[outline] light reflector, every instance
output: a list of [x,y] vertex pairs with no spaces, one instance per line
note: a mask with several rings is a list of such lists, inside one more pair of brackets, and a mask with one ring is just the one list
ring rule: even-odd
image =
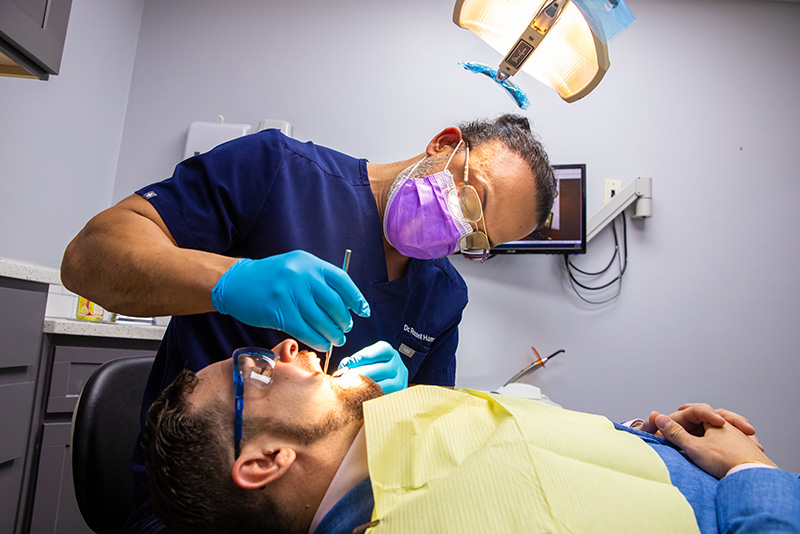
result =
[[[530,28],[533,18],[548,0],[457,0],[453,16],[454,23],[460,27],[471,30],[504,57],[519,44],[520,38],[535,48],[520,69],[557,91],[561,98],[568,102],[573,102],[583,97],[597,86],[610,66],[607,47],[592,31],[579,9],[568,0],[556,21],[543,36]],[[504,62],[499,69],[512,74],[517,72]]]

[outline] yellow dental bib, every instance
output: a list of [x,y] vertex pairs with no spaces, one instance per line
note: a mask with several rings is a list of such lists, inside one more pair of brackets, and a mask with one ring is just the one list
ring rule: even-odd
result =
[[682,533],[699,532],[690,504],[670,482],[669,473],[655,451],[634,435],[619,431],[604,417],[570,411],[534,401],[467,390],[452,390],[430,386],[417,386],[364,403],[369,471],[375,502],[372,518],[381,520],[370,532],[379,533],[593,533],[653,532]]

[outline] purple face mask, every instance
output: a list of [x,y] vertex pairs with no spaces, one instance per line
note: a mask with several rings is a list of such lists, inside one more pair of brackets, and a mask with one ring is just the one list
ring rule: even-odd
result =
[[[447,169],[421,178],[402,177],[393,184],[389,194],[384,219],[384,231],[387,240],[396,250],[405,256],[421,259],[432,259],[442,257],[452,253],[456,250],[459,239],[473,231],[469,224],[460,214],[460,206],[456,205],[449,207],[447,192],[455,187],[452,175]],[[416,165],[409,174],[413,174]],[[454,217],[453,212],[459,215]]]

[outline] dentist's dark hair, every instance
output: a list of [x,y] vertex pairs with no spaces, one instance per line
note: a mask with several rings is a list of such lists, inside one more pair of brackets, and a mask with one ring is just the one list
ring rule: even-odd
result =
[[552,209],[557,192],[557,184],[551,164],[543,146],[539,139],[532,131],[528,120],[524,116],[513,114],[505,114],[493,119],[479,119],[458,125],[464,139],[468,144],[471,150],[476,149],[486,142],[500,141],[509,149],[520,156],[528,165],[535,179],[537,228],[545,222]]

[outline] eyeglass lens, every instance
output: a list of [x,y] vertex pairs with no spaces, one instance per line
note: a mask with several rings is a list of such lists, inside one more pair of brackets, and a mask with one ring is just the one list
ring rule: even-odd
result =
[[462,185],[448,191],[448,205],[453,215],[462,217],[469,222],[478,222],[482,216],[482,210],[481,203],[476,190],[471,185]]
[[[447,194],[447,200],[448,208],[454,216],[461,217],[468,222],[477,224],[483,217],[482,204],[475,188],[467,184],[469,176],[469,146],[467,143],[465,157],[464,184],[449,190]],[[459,249],[465,258],[482,262],[487,259],[490,247],[484,225],[484,231],[477,230],[459,239]]]
[[245,391],[254,389],[250,387],[245,387],[245,384],[251,384],[261,391],[267,388],[272,384],[274,366],[278,356],[270,350],[250,347],[237,349],[233,353],[232,358],[234,365],[233,379],[234,383],[234,450],[235,458],[239,458],[242,435],[242,419]]
[[459,247],[463,256],[468,259],[473,260],[484,261],[488,255],[488,252],[490,248],[487,237],[483,232],[477,231],[462,237],[459,243]]
[[245,384],[252,384],[260,389],[264,389],[271,385],[276,356],[271,350],[267,352],[265,348],[264,351],[254,352],[244,351],[237,354],[237,367],[242,379]]

